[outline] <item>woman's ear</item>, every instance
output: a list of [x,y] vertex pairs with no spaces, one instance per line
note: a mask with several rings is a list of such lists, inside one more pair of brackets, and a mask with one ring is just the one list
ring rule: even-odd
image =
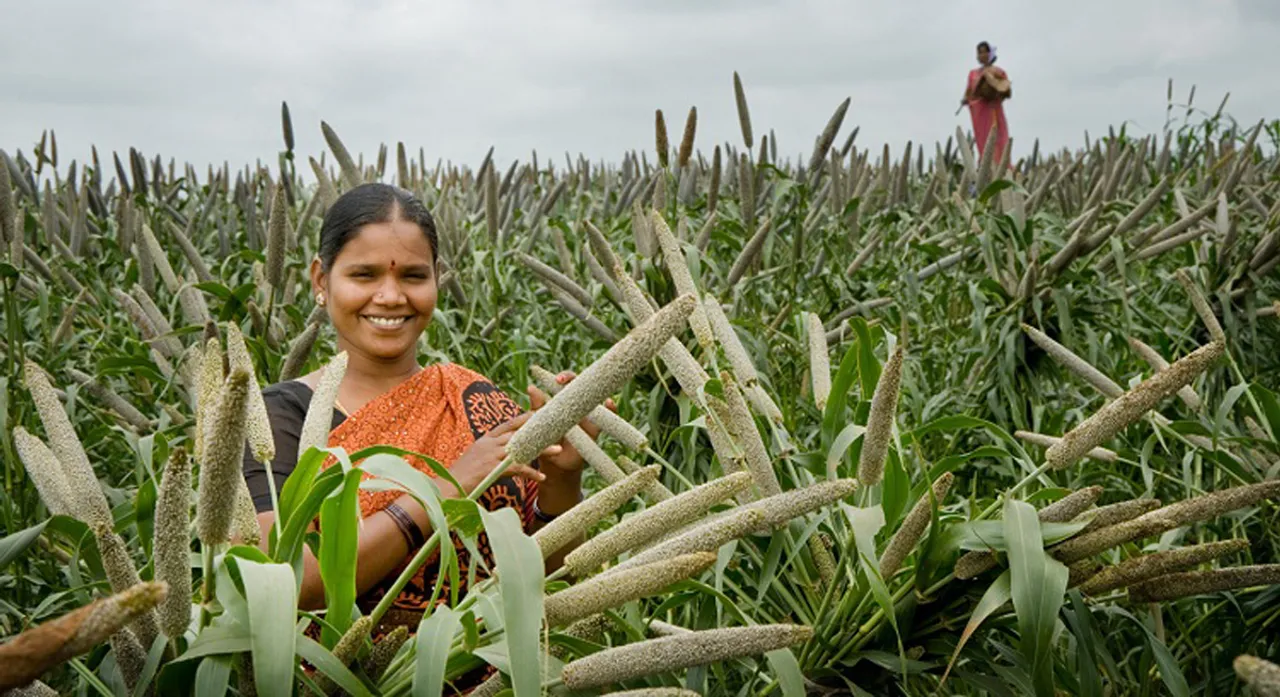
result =
[[321,261],[318,256],[313,258],[309,270],[309,274],[311,282],[311,289],[313,298],[317,297],[327,292],[327,275],[323,269]]

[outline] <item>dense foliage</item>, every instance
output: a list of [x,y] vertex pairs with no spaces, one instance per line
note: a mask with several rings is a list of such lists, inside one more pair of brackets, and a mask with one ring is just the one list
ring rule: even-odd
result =
[[[962,132],[933,148],[866,150],[842,131],[845,101],[804,158],[782,158],[773,136],[756,138],[736,76],[742,143],[695,148],[696,111],[674,149],[659,111],[655,153],[625,153],[620,164],[532,159],[501,168],[492,151],[475,169],[383,147],[372,162],[354,158],[325,124],[330,151],[301,165],[286,107],[278,165],[200,170],[136,152],[69,163],[51,134],[0,163],[0,220],[4,241],[0,406],[5,486],[0,505],[0,636],[13,636],[131,585],[111,577],[112,547],[121,540],[141,582],[160,577],[159,547],[176,536],[194,569],[191,585],[166,591],[194,603],[188,627],[147,640],[136,610],[132,629],[49,658],[45,683],[82,694],[263,692],[282,685],[355,694],[426,694],[485,662],[499,667],[518,694],[594,694],[595,686],[681,686],[702,694],[1241,694],[1236,656],[1280,657],[1279,427],[1276,264],[1280,264],[1280,121],[1239,127],[1226,115],[1180,106],[1161,133],[1136,138],[1121,128],[1070,151],[1031,153],[1011,163],[979,158]],[[582,371],[657,306],[680,306],[689,324],[614,395],[621,415],[648,437],[643,449],[602,437],[610,464],[594,462],[587,488],[632,487],[592,520],[597,535],[679,493],[749,471],[674,526],[703,524],[667,582],[568,627],[554,614],[623,582],[592,585],[594,567],[542,576],[538,545],[504,519],[458,501],[436,504],[438,528],[493,538],[499,578],[441,606],[399,650],[367,643],[368,620],[298,611],[290,602],[301,543],[330,553],[325,586],[349,582],[341,545],[305,534],[305,522],[321,515],[327,530],[355,531],[357,475],[318,469],[318,450],[281,494],[282,525],[268,553],[202,537],[163,517],[162,480],[194,454],[187,494],[200,515],[199,472],[227,442],[195,442],[199,410],[236,402],[236,358],[224,384],[220,359],[212,403],[199,386],[210,337],[247,346],[251,388],[324,367],[335,353],[305,275],[324,210],[343,189],[371,180],[393,182],[418,194],[439,221],[441,303],[420,347],[422,362],[462,362],[520,396],[535,366]],[[36,491],[27,432],[45,440],[67,473],[71,501],[91,501],[30,386],[47,372],[110,507],[112,535],[84,507],[58,505]],[[346,454],[432,503],[439,495],[392,451]],[[611,575],[650,550],[652,538],[607,556]],[[300,631],[309,622],[326,627],[318,642]]]

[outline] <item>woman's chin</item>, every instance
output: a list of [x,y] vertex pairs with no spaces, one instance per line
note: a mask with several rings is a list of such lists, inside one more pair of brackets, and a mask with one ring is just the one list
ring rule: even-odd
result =
[[369,356],[377,360],[391,362],[402,358],[407,354],[413,355],[416,342],[376,340],[366,341],[361,342],[360,348]]

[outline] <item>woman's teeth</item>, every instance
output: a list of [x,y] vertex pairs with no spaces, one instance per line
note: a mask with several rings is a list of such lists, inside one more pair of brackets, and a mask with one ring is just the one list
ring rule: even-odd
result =
[[367,319],[376,326],[389,328],[393,328],[401,326],[407,321],[408,317],[404,317],[390,318],[384,317],[366,316]]

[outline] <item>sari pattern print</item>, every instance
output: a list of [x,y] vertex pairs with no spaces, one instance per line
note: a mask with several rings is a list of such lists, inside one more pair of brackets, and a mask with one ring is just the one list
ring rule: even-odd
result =
[[[429,456],[447,468],[477,439],[498,425],[521,413],[520,406],[481,375],[455,364],[429,366],[394,389],[365,405],[331,432],[329,446],[344,448],[349,454],[373,445],[389,445]],[[439,550],[435,551],[408,582],[374,633],[375,637],[405,623],[414,631],[423,612],[429,609],[432,592],[441,572]],[[536,496],[536,483],[502,476],[476,502],[490,511],[508,507],[516,508],[527,531],[534,521],[532,502]],[[362,611],[367,614],[385,595],[390,586],[418,550],[413,549],[392,572],[357,600]],[[380,511],[403,494],[400,490],[361,491],[359,495],[362,518]],[[450,533],[459,566],[459,596],[465,591],[473,560],[460,537]],[[490,569],[494,564],[487,535],[481,532],[474,546]],[[429,476],[436,476],[421,458],[406,456],[408,463]],[[448,601],[452,589],[444,578],[437,603]],[[476,579],[487,577],[484,567],[474,568]]]

